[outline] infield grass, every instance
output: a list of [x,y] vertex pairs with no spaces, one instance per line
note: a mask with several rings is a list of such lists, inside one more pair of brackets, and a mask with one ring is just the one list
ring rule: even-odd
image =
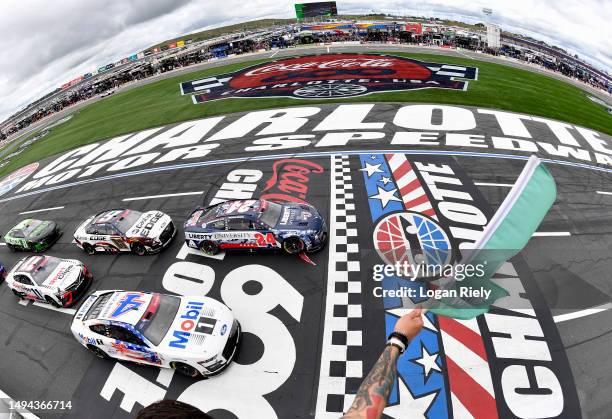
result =
[[179,83],[201,77],[228,72],[269,60],[258,60],[198,71],[159,81],[113,95],[80,110],[68,121],[51,129],[50,133],[30,147],[0,170],[2,176],[24,165],[79,146],[115,136],[176,122],[249,110],[291,106],[303,106],[316,103],[387,102],[417,102],[465,105],[499,109],[551,118],[587,127],[612,135],[612,116],[601,107],[588,99],[586,92],[568,83],[540,74],[495,63],[439,55],[400,53],[389,54],[414,58],[429,62],[439,62],[478,67],[478,81],[470,81],[467,91],[432,89],[377,93],[362,97],[333,100],[298,100],[290,98],[225,99],[197,105],[193,104],[190,96],[180,95]]

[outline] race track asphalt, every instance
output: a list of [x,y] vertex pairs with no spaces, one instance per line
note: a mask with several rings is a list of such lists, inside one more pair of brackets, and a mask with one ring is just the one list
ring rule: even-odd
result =
[[[63,209],[35,215],[57,221],[64,228],[64,235],[47,254],[82,260],[95,273],[94,289],[114,289],[164,291],[163,276],[172,264],[181,261],[175,257],[183,245],[180,234],[170,247],[158,255],[139,257],[132,255],[86,255],[71,242],[74,229],[88,215],[104,209],[126,206],[125,198],[180,192],[205,191],[202,195],[129,201],[129,207],[136,210],[159,209],[169,214],[179,225],[193,207],[204,203],[204,199],[235,165],[215,169],[191,169],[123,179],[119,182],[102,182],[94,188],[86,185],[3,203],[0,231],[5,231],[23,217],[20,212],[63,205]],[[120,408],[121,398],[117,392],[108,402],[99,395],[114,363],[97,359],[78,344],[69,331],[72,314],[53,311],[47,307],[19,304],[9,289],[3,286],[0,290],[0,312],[2,389],[17,400],[72,400],[73,409],[69,417],[126,417],[126,411]],[[577,311],[609,302],[612,235],[611,197],[594,193],[611,187],[612,176],[579,169],[554,166],[552,171],[559,185],[558,202],[539,230],[546,231],[569,231],[571,237],[541,237],[533,239],[524,254],[549,307]],[[313,408],[311,402],[317,388],[318,355],[316,348],[322,332],[327,250],[313,256],[315,267],[282,255],[232,254],[220,262],[196,255],[190,259],[210,265],[219,279],[237,267],[255,263],[272,267],[283,275],[304,298],[304,308],[299,323],[280,310],[279,317],[285,322],[295,341],[297,361],[290,379],[270,397],[279,417],[308,417]],[[599,314],[560,323],[558,328],[569,359],[585,417],[605,417],[608,405],[612,363],[606,353],[610,346],[612,309]],[[470,157],[455,158],[476,183],[512,183],[522,168],[522,162]],[[328,179],[320,178],[319,182],[311,182],[309,200],[325,214],[330,210]],[[264,350],[260,338],[247,336],[236,362],[252,362]],[[498,206],[509,188],[494,186],[480,186],[480,190],[493,207]],[[176,397],[189,385],[190,380],[175,375],[165,396]],[[122,364],[153,382],[158,373],[151,368]],[[5,247],[0,249],[0,259],[9,267],[24,254],[10,253]],[[269,175],[269,165],[260,163],[247,166],[261,169]],[[313,160],[328,168],[328,157]],[[371,345],[371,357],[381,346],[374,341]],[[371,312],[380,310],[372,303]],[[214,296],[219,297],[218,289],[214,289]]]

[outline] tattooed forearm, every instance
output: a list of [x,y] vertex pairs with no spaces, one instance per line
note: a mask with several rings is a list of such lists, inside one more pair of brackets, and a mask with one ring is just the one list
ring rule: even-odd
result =
[[396,364],[399,354],[398,347],[391,346],[387,346],[372,369],[359,388],[354,401],[351,407],[344,417],[345,419],[360,418],[372,419],[380,417],[386,405],[388,397],[396,378],[397,373]]

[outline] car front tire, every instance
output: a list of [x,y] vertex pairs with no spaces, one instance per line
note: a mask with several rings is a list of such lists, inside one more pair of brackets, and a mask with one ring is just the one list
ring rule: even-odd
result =
[[88,243],[84,243],[83,246],[83,250],[89,255],[93,255],[96,253],[95,248],[95,247]]
[[95,346],[91,345],[87,345],[87,349],[99,358],[104,359],[110,359],[110,356],[109,356],[101,349]]
[[58,308],[62,307],[62,305],[58,303],[52,298],[48,296],[46,296],[45,299],[47,303],[54,307]]
[[131,244],[131,251],[137,255],[142,256],[146,255],[147,252],[146,249],[142,243],[138,242],[135,242]]
[[219,251],[219,247],[215,242],[207,240],[200,242],[200,250],[207,255],[211,256],[216,255]]
[[17,250],[14,245],[10,244],[7,244],[7,248],[12,252],[14,253]]
[[285,252],[289,254],[298,254],[304,251],[305,245],[303,241],[298,237],[294,236],[286,239],[282,242],[282,247]]
[[170,364],[173,369],[183,375],[193,378],[195,378],[201,375],[199,371],[190,365],[179,362],[173,362]]

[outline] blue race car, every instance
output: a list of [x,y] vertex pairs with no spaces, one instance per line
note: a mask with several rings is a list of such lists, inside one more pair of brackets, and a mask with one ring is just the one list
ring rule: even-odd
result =
[[297,254],[304,251],[313,252],[322,249],[327,239],[327,227],[323,218],[317,209],[307,204],[291,203],[279,203],[261,199],[257,200],[233,200],[206,207],[199,207],[194,210],[184,224],[185,240],[188,246],[199,250],[208,255],[213,255],[224,249],[247,249],[251,251],[263,249],[281,249],[290,254]]
[[6,278],[7,274],[7,272],[4,266],[0,263],[0,282],[1,282]]

